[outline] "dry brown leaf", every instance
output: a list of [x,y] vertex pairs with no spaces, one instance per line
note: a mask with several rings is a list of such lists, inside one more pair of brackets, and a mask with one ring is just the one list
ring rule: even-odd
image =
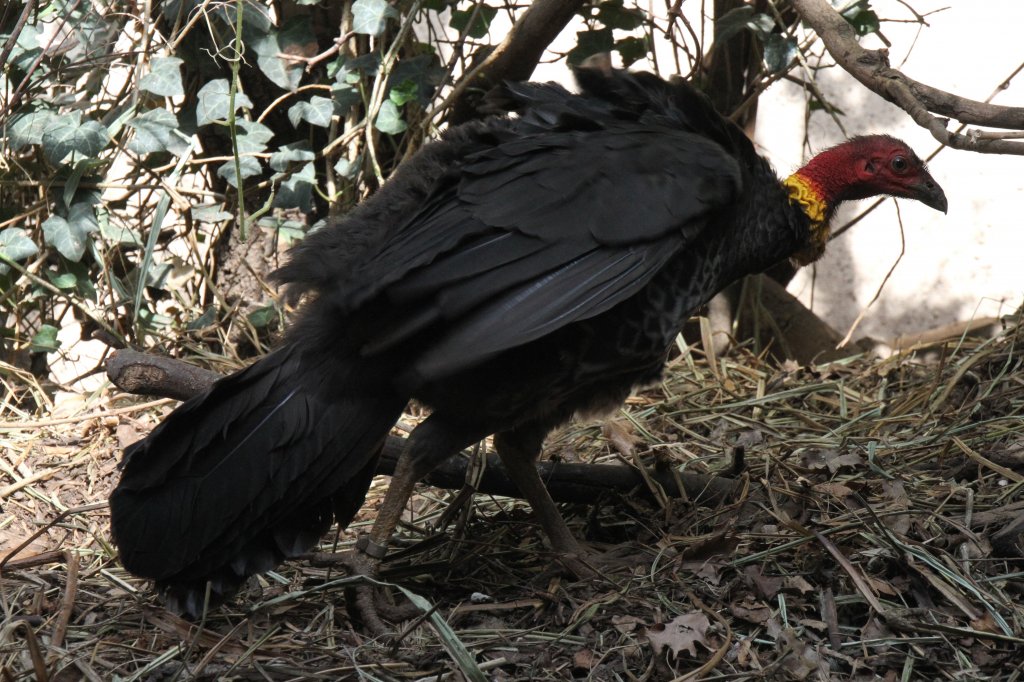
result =
[[602,427],[602,434],[623,457],[632,458],[635,452],[635,445],[637,440],[632,431],[632,424],[618,420],[611,420],[605,422]]
[[692,612],[674,618],[670,622],[655,624],[647,628],[646,635],[656,655],[662,655],[665,650],[670,651],[673,655],[678,656],[685,651],[692,659],[697,656],[696,644],[699,643],[710,651],[714,648],[707,641],[706,633],[711,624],[703,612]]
[[600,659],[596,656],[592,650],[588,648],[577,650],[573,656],[573,662],[574,668],[584,670],[592,670],[598,663]]
[[819,589],[813,586],[805,579],[801,576],[797,575],[788,575],[783,578],[783,588],[789,590],[796,591],[802,594],[805,594],[809,592],[815,592]]
[[820,654],[817,648],[802,641],[793,630],[786,628],[776,643],[780,654],[779,658],[781,667],[788,671],[792,678],[798,680],[808,679],[813,673],[818,672],[817,679],[829,679],[829,667],[827,662]]
[[840,483],[832,482],[827,483],[820,483],[812,486],[812,490],[819,493],[823,493],[838,499],[842,499],[853,495],[854,490]]
[[746,601],[741,604],[731,604],[729,608],[731,614],[739,618],[755,624],[762,625],[766,624],[769,620],[771,616],[771,609],[764,604],[755,602]]
[[772,599],[777,595],[783,584],[783,579],[780,577],[770,577],[764,575],[759,565],[750,565],[745,568],[743,573],[749,584],[753,585],[760,596],[766,599]]
[[623,634],[626,634],[634,631],[643,623],[642,619],[635,616],[627,615],[616,615],[611,618],[611,621],[617,631]]

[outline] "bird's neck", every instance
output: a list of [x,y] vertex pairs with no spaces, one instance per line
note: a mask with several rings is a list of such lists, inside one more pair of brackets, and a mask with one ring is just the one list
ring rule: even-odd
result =
[[830,223],[836,208],[844,199],[849,198],[849,191],[855,180],[848,177],[854,165],[847,145],[840,145],[816,155],[803,167],[781,182],[788,192],[790,203],[801,210],[808,218],[810,230],[810,243],[808,248],[795,255],[794,260],[804,266],[822,256],[830,236]]

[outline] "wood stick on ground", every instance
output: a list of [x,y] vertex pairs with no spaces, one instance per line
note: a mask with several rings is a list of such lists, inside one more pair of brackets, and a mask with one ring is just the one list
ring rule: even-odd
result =
[[[644,480],[645,475],[658,484],[669,497],[683,498],[706,505],[718,505],[733,499],[739,488],[739,482],[729,478],[689,473],[676,474],[670,469],[649,469],[642,473],[629,465],[598,465],[542,461],[537,466],[556,502],[581,503],[592,502],[602,493],[636,494],[652,500],[653,496]],[[118,350],[107,361],[108,378],[119,388],[133,394],[165,396],[186,399],[207,389],[221,375],[174,359],[154,356],[130,350]],[[485,494],[519,497],[519,492],[495,454],[488,457],[485,471],[477,490]],[[468,458],[454,457],[446,461],[425,479],[426,483],[439,488],[460,489],[465,482]],[[405,441],[402,437],[392,435],[386,440],[376,474],[391,475]]]

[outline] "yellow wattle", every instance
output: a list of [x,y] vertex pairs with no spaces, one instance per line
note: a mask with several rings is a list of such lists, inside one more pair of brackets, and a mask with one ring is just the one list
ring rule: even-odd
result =
[[812,250],[818,254],[811,259],[813,260],[823,252],[829,238],[830,232],[828,219],[829,209],[828,204],[815,186],[804,177],[796,172],[781,182],[787,188],[790,202],[798,206],[808,217],[810,224]]

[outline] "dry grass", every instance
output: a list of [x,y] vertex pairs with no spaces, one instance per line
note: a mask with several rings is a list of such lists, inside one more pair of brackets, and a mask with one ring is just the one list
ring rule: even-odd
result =
[[[928,361],[903,355],[879,362],[859,359],[824,367],[776,369],[740,352],[711,366],[689,354],[674,362],[663,384],[633,399],[613,425],[583,424],[564,430],[549,445],[556,456],[587,461],[620,459],[728,474],[741,456],[745,486],[740,499],[722,508],[694,508],[684,501],[664,499],[659,508],[619,497],[568,510],[579,533],[588,539],[602,567],[602,580],[580,582],[559,577],[523,502],[482,496],[453,507],[455,493],[424,488],[414,501],[383,579],[423,597],[433,610],[421,622],[400,624],[398,644],[367,640],[345,610],[345,577],[298,561],[254,581],[230,607],[211,612],[200,625],[183,621],[160,608],[146,584],[121,570],[109,541],[104,500],[115,479],[118,448],[152,426],[155,412],[112,397],[95,411],[105,416],[43,421],[8,412],[0,429],[2,600],[0,679],[182,680],[189,679],[599,679],[818,679],[859,680],[1019,679],[1024,651],[1024,419],[1024,348],[1020,327],[1009,324],[1002,336],[986,342],[952,342]],[[371,516],[384,482],[377,482],[360,523],[339,537],[343,547]]]

